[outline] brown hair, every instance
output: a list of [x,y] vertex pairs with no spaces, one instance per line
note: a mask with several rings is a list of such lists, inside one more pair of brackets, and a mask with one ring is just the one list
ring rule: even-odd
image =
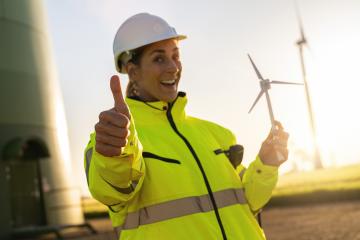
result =
[[[148,45],[147,45],[140,47],[130,51],[130,55],[131,57],[129,61],[127,62],[130,62],[136,65],[140,65],[141,58],[144,52],[144,51]],[[136,87],[136,83],[133,79],[132,81],[129,77],[129,81],[126,90],[126,96],[129,97],[133,96],[133,97],[138,95]],[[118,64],[121,64],[120,59],[119,57],[118,62]]]

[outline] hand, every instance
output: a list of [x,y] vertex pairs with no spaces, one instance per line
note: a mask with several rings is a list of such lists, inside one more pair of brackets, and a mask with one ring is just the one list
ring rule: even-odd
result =
[[104,111],[99,114],[99,122],[95,125],[96,139],[96,143],[95,148],[97,152],[105,156],[110,157],[117,156],[121,154],[123,148],[127,143],[127,138],[130,133],[129,129],[130,123],[130,115],[128,107],[123,97],[121,89],[120,80],[117,75],[112,76],[110,81],[110,85],[114,100],[114,108]]
[[[279,166],[288,159],[288,153],[287,144],[289,136],[290,135],[286,132],[285,132],[280,122],[276,121],[275,122],[275,129],[271,129],[270,133],[266,139],[262,144],[261,148],[258,154],[261,160],[265,165],[278,166]],[[282,158],[280,160],[279,157],[281,154]]]

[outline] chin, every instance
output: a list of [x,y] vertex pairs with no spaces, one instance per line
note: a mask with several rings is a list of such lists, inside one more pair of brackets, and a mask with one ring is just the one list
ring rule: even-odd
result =
[[177,98],[178,93],[176,92],[172,94],[168,94],[165,96],[163,96],[161,100],[165,102],[171,103],[172,102]]

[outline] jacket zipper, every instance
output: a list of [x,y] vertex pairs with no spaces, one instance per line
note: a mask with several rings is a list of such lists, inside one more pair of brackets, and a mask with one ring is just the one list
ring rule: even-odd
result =
[[227,240],[226,234],[220,216],[216,202],[213,193],[206,175],[202,165],[198,157],[190,143],[185,137],[185,136],[181,134],[178,130],[171,114],[171,110],[173,106],[173,104],[168,103],[168,109],[166,114],[169,122],[172,128],[175,132],[184,142],[190,151],[194,158],[200,170],[207,189],[211,202],[213,206],[216,218],[222,234],[223,238],[223,240]]
[[169,163],[181,164],[181,162],[177,160],[163,157],[157,155],[149,152],[143,152],[142,154],[143,158],[151,158],[163,161]]

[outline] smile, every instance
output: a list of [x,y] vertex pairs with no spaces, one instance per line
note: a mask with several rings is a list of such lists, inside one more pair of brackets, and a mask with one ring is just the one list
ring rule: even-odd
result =
[[164,80],[159,83],[166,85],[171,85],[175,84],[176,80],[174,79],[170,80]]

